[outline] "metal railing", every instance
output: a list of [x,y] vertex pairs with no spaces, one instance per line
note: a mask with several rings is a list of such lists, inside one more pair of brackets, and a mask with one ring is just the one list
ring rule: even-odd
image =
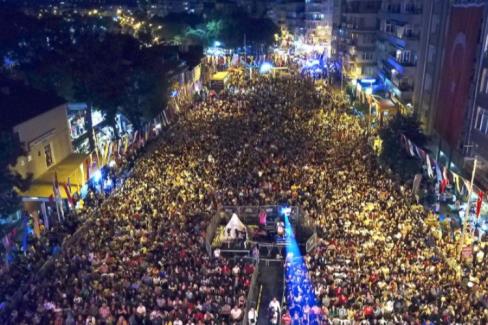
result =
[[258,298],[258,286],[259,264],[259,260],[256,264],[255,262],[255,268],[251,278],[251,282],[246,302],[246,306],[242,324],[244,325],[248,325],[248,313],[251,307],[252,306],[256,306]]

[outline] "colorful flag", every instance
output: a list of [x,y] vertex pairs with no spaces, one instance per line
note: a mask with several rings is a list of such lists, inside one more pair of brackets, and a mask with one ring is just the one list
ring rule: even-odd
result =
[[442,175],[441,169],[440,166],[436,160],[435,162],[435,167],[437,179],[438,182],[441,182],[443,178]]
[[23,218],[23,227],[22,246],[22,250],[24,253],[24,255],[27,251],[28,239],[28,220],[27,216],[24,215],[22,218]]
[[67,184],[63,184],[65,185],[63,186],[67,197],[68,202],[70,206],[74,206],[74,201],[72,197],[71,192]]
[[431,159],[429,155],[427,153],[426,155],[427,171],[429,177],[431,178],[435,177],[434,176],[431,163],[430,159]]
[[479,191],[478,196],[477,202],[476,205],[476,216],[479,218],[482,206],[483,201],[484,193],[483,191]]
[[46,210],[46,206],[44,202],[42,203],[41,204],[41,212],[43,216],[44,224],[45,228],[48,229],[49,229],[49,218]]

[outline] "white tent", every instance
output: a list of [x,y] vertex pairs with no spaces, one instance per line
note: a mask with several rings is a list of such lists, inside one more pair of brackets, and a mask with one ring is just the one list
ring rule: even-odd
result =
[[240,220],[237,215],[237,214],[234,213],[229,221],[225,227],[224,234],[224,238],[225,240],[229,240],[236,239],[237,235],[236,230],[241,231],[246,231],[246,227]]

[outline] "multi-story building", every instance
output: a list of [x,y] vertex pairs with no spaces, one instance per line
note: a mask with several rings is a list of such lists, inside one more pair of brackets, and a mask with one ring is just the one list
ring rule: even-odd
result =
[[[382,6],[378,16],[380,21],[377,45],[377,54],[378,74],[390,96],[394,100],[402,106],[412,109],[416,102],[414,96],[414,90],[417,84],[417,80],[421,78],[422,72],[418,67],[419,56],[423,50],[421,43],[423,21],[430,19],[429,12],[423,10],[423,6],[424,0],[383,0]],[[423,15],[423,12],[429,14]]]
[[334,40],[335,48],[333,52],[336,58],[342,60],[343,68],[343,72],[349,80],[359,79],[369,77],[375,77],[377,72],[376,45],[376,39],[378,31],[378,13],[381,6],[381,0],[343,0],[340,4],[336,1],[335,6],[340,5],[340,17],[335,21],[339,23],[336,27],[334,33]]
[[288,30],[291,34],[296,35],[302,35],[305,31],[305,2],[302,0],[294,0],[290,1],[284,0],[278,0],[272,4],[267,12],[267,16],[277,25]]
[[308,42],[312,44],[319,44],[325,47],[327,56],[330,56],[331,52],[332,32],[334,8],[334,0],[305,0],[305,35]]
[[21,83],[9,80],[0,80],[0,105],[2,109],[2,126],[16,134],[24,147],[26,155],[19,158],[14,169],[23,176],[32,175],[33,179],[31,187],[22,194],[24,202],[47,202],[49,197],[53,194],[53,179],[56,171],[60,183],[65,183],[69,180],[74,187],[83,186],[86,174],[83,169],[86,155],[73,153],[67,114],[67,105],[64,100],[54,95],[28,87]]
[[477,58],[476,76],[471,87],[473,91],[468,109],[465,115],[465,122],[463,144],[462,152],[464,157],[464,162],[465,168],[470,169],[474,160],[470,159],[476,156],[479,162],[478,166],[477,177],[478,182],[484,189],[488,189],[488,22],[486,18],[488,15],[488,8],[484,7],[484,19],[481,27],[481,34]]
[[414,86],[414,108],[421,121],[424,131],[428,134],[432,133],[434,123],[437,101],[437,95],[436,93],[442,69],[442,56],[445,39],[445,33],[447,25],[450,5],[448,1],[440,0],[433,0],[429,1],[424,1],[422,10],[423,10],[421,31],[419,47],[422,50],[418,53],[417,68],[417,79]]

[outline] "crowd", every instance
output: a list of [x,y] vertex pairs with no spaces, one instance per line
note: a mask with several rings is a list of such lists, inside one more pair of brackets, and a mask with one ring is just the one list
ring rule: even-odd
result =
[[179,119],[135,165],[132,176],[106,200],[85,224],[79,240],[63,250],[50,271],[37,281],[30,281],[20,303],[6,307],[2,324],[232,324],[242,320],[253,266],[247,262],[206,255],[204,247],[205,230],[211,215],[223,205],[254,205],[281,204],[300,205],[308,218],[315,222],[322,238],[318,247],[304,258],[306,268],[294,272],[310,282],[286,293],[293,325],[340,322],[344,324],[408,323],[413,324],[444,323],[483,324],[488,322],[487,266],[483,261],[470,269],[468,281],[460,282],[457,275],[440,254],[445,248],[442,237],[433,236],[423,221],[427,214],[421,209],[412,209],[410,205],[411,191],[395,183],[378,164],[367,142],[367,135],[356,118],[345,113],[345,103],[327,87],[318,92],[313,80],[296,76],[277,78],[240,74],[228,91],[190,105]]

